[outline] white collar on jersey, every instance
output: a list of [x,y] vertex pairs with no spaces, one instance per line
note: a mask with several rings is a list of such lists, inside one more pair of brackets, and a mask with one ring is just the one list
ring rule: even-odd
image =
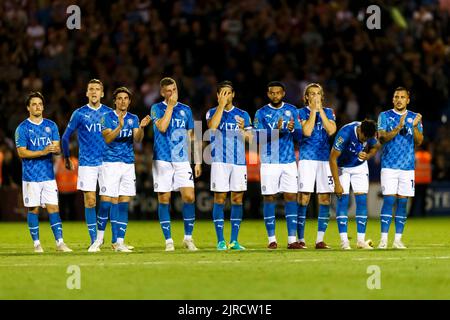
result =
[[394,109],[391,109],[393,112],[399,115],[403,115],[408,112],[407,108],[405,111],[406,112],[400,113],[393,108]]
[[[164,101],[161,102],[166,106],[168,106],[166,102]],[[175,104],[175,108],[177,106],[179,102],[177,101],[176,106]]]
[[224,112],[230,112],[235,108],[234,104],[230,110],[226,110],[224,107]]
[[[118,117],[120,116],[116,113],[116,110],[114,110],[115,115]],[[127,116],[128,112],[126,112],[124,118]]]
[[90,105],[88,104],[90,103],[86,104],[86,106],[87,106],[91,109],[95,111],[98,111],[102,106],[102,104],[100,104],[98,108],[95,108]]
[[30,118],[27,118],[27,120],[31,123],[35,125],[41,125],[43,123],[44,119],[43,117],[42,120],[38,123],[33,122]]
[[283,108],[284,104],[284,102],[282,102],[281,106],[278,108],[273,107],[270,102],[268,105],[269,107],[273,109],[278,110],[282,108]]

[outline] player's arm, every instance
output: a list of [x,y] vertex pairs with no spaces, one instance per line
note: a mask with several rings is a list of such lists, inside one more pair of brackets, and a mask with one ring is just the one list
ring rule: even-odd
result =
[[304,136],[309,137],[310,137],[313,131],[315,125],[316,117],[316,113],[315,109],[311,109],[310,115],[308,119],[309,120],[304,120],[301,122],[303,133]]
[[207,122],[208,128],[213,130],[217,129],[220,124],[222,117],[224,109],[227,103],[227,93],[225,90],[221,90],[219,94],[218,95],[218,106],[213,116]]
[[167,107],[164,113],[163,117],[155,121],[155,124],[157,128],[161,133],[165,133],[166,132],[171,120],[174,108],[177,103],[178,96],[177,92],[174,92],[170,98],[168,100]]
[[75,131],[77,127],[78,123],[78,113],[76,110],[72,115],[70,120],[62,137],[62,150],[65,166],[68,170],[73,170],[74,166],[70,159],[70,138],[71,136]]
[[333,135],[336,131],[336,124],[334,120],[329,119],[325,111],[321,106],[319,109],[320,118],[321,116],[323,126],[329,136]]
[[[384,144],[388,142],[394,138],[400,131],[403,128],[405,120],[407,113],[405,113],[400,119],[399,124],[392,130],[388,132],[387,132],[385,128],[379,129],[378,133],[378,137],[381,143]],[[384,116],[380,115],[379,124],[379,128],[380,126],[380,121],[383,121]]]
[[136,142],[138,143],[142,141],[144,136],[144,128],[150,124],[151,123],[151,119],[149,115],[147,115],[147,116],[143,118],[139,124],[139,127],[137,128],[133,128],[133,132],[134,142]]
[[108,127],[104,127],[105,117],[102,118],[102,134],[104,139],[107,144],[111,143],[120,133],[120,132],[124,125],[124,115],[123,113],[119,113],[119,122],[118,126],[114,129],[112,129]]
[[195,165],[194,170],[196,178],[200,177],[202,173],[201,161],[202,157],[202,141],[200,136],[200,140],[196,141],[196,137],[193,129],[189,129],[188,132],[189,145],[192,146],[192,142],[193,144],[194,159]]
[[335,193],[339,198],[343,193],[343,189],[340,183],[339,176],[339,174],[337,160],[341,154],[341,151],[338,150],[333,147],[331,150],[329,161],[330,167],[334,182],[335,186]]
[[421,122],[422,116],[421,114],[417,114],[415,118],[413,123],[414,133],[414,140],[415,146],[420,146],[422,143],[424,138],[423,135],[422,123]]
[[57,147],[53,144],[49,145],[44,149],[42,150],[33,151],[29,150],[25,147],[18,147],[17,150],[18,154],[21,159],[32,159],[42,157],[47,155],[50,153],[58,153],[60,152],[59,143]]

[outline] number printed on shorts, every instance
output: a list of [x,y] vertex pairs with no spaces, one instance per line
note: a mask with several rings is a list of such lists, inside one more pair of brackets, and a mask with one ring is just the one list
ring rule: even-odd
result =
[[193,175],[192,171],[188,173],[190,174],[188,175],[190,175],[189,180],[193,181]]
[[415,184],[414,180],[411,180],[411,185],[413,190],[415,188]]
[[333,185],[333,177],[332,176],[328,176],[328,183],[329,185]]

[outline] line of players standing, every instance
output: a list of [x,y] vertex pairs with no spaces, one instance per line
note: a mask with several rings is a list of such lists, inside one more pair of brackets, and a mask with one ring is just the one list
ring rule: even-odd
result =
[[[421,115],[407,110],[410,93],[403,87],[396,88],[393,98],[393,109],[381,113],[377,124],[372,120],[348,123],[338,131],[330,153],[329,138],[337,132],[333,109],[324,107],[324,91],[318,83],[310,83],[304,90],[304,108],[299,109],[283,101],[285,89],[281,82],[270,82],[267,87],[267,96],[270,102],[256,112],[253,124],[248,113],[233,105],[234,91],[232,82],[224,81],[217,86],[218,105],[206,113],[211,145],[211,189],[214,193],[213,219],[217,237],[217,250],[245,250],[237,240],[243,215],[243,195],[247,188],[247,177],[245,157],[245,142],[258,145],[261,164],[261,190],[264,200],[264,220],[268,236],[268,249],[276,249],[278,244],[275,234],[275,202],[278,192],[283,194],[288,234],[287,249],[307,249],[304,235],[307,207],[315,186],[319,202],[318,230],[315,249],[329,249],[323,238],[329,222],[331,193],[335,193],[338,199],[336,217],[343,250],[351,249],[347,234],[348,208],[350,185],[355,193],[357,233],[357,248],[372,249],[372,242],[364,239],[367,222],[368,161],[382,147],[381,183],[384,199],[381,211],[381,240],[378,248],[385,249],[394,205],[396,230],[393,248],[406,249],[401,239],[406,218],[406,198],[414,196],[414,147],[423,141]],[[195,203],[194,178],[201,175],[202,144],[194,143],[195,168],[192,172],[189,152],[191,143],[202,137],[194,137],[194,122],[190,107],[178,101],[177,84],[172,78],[163,78],[160,83],[161,93],[164,100],[152,106],[151,113],[140,121],[137,116],[128,112],[133,94],[125,87],[118,88],[113,92],[114,111],[100,102],[104,95],[102,82],[94,78],[87,85],[88,104],[74,111],[62,139],[62,151],[67,169],[73,169],[69,151],[69,142],[72,134],[77,130],[79,145],[79,163],[77,187],[84,192],[85,215],[91,241],[88,252],[98,252],[104,242],[104,234],[108,219],[112,222],[112,249],[119,252],[132,252],[133,247],[124,242],[128,219],[128,203],[136,193],[133,143],[142,141],[145,127],[153,121],[154,131],[153,174],[154,190],[158,195],[158,214],[165,241],[166,251],[173,251],[175,247],[171,234],[170,199],[172,191],[180,191],[183,203],[184,236],[183,245],[188,250],[197,250],[192,235],[195,219]],[[43,118],[44,98],[40,93],[31,93],[26,102],[30,117],[21,123],[16,130],[16,142],[18,153],[23,161],[23,192],[24,204],[29,210],[27,218],[35,252],[43,252],[39,237],[38,208],[43,205],[47,208],[58,251],[71,251],[63,241],[61,220],[59,216],[57,188],[52,167],[52,155],[61,152],[58,130],[54,122]],[[223,237],[224,207],[228,192],[231,192],[231,237],[228,244]],[[294,143],[299,143],[300,157],[297,165]],[[99,186],[100,201],[98,213],[96,209],[97,182]]]

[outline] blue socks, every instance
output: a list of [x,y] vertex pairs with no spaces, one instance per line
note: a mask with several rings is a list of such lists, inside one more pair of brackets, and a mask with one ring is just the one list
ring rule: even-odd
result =
[[285,202],[285,214],[287,225],[288,236],[291,237],[296,237],[297,233],[297,223],[298,225],[297,216],[298,216],[297,209],[297,204],[296,200],[291,202]]
[[221,204],[214,203],[213,208],[213,220],[217,237],[218,242],[223,241],[224,241],[223,229],[224,227],[224,206],[225,205]]
[[171,225],[170,221],[169,204],[161,204],[161,202],[158,206],[158,214],[160,223],[165,239],[166,240],[171,239]]
[[348,214],[349,196],[348,194],[344,194],[339,198],[337,198],[336,219],[337,224],[339,233],[347,233],[348,227],[347,229],[348,223]]
[[365,194],[361,194],[359,195],[355,195],[356,209],[356,215],[357,233],[361,234],[365,234],[367,225],[367,195]]
[[49,214],[49,220],[51,227],[53,233],[56,241],[57,241],[63,238],[62,227],[61,219],[59,214],[58,212],[54,212],[56,213]]
[[329,205],[325,205],[321,204],[319,206],[318,226],[318,231],[321,232],[325,232],[327,228],[329,220]]
[[407,217],[406,209],[408,198],[398,198],[397,201],[397,205],[395,217],[395,222],[396,234],[402,234],[403,232]]
[[31,236],[33,241],[39,241],[39,218],[38,214],[34,214],[29,212],[27,215],[27,220],[30,233]]
[[129,203],[127,202],[122,202],[118,203],[118,218],[116,226],[117,234],[117,242],[122,243],[123,243],[123,239],[124,240],[128,222],[128,215]]
[[96,209],[95,207],[93,208],[85,208],[85,219],[88,229],[89,235],[91,240],[91,244],[96,240],[97,236],[97,218]]
[[118,204],[116,204],[112,203],[110,209],[110,218],[111,224],[112,238],[111,242],[114,243],[118,242],[117,241],[117,232],[118,230],[117,223],[119,219],[119,208]]
[[231,237],[230,242],[237,241],[238,235],[243,214],[243,206],[242,204],[236,205],[238,204],[232,204],[231,209],[231,214],[230,218],[231,224]]
[[184,234],[188,236],[191,236],[193,231],[195,220],[195,203],[183,203],[182,213],[184,222]]
[[264,202],[263,212],[264,216],[264,220],[267,232],[269,237],[271,237],[275,236],[275,208],[276,204],[273,202]]
[[[100,203],[97,221],[98,230],[104,232],[106,228],[109,214],[112,204],[111,202],[101,201]],[[93,207],[94,211],[95,213],[95,207],[94,209]]]
[[384,198],[380,216],[381,226],[381,233],[388,233],[392,218],[392,214],[393,208],[396,198],[395,196],[384,196]]
[[297,231],[298,239],[303,241],[304,239],[304,234],[306,219],[307,206],[308,205],[304,206],[299,203],[298,205],[297,214]]

